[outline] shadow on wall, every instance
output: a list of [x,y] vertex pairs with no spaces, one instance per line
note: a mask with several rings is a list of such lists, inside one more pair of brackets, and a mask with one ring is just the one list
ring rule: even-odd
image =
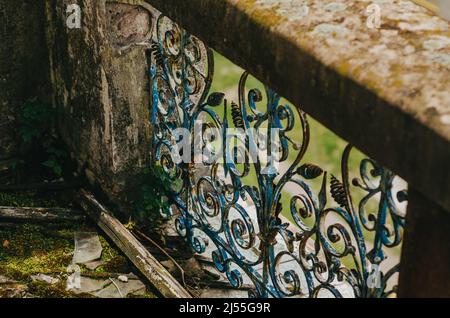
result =
[[0,0],[0,36],[1,40],[0,51],[0,160],[10,158],[16,155],[18,150],[18,138],[15,129],[15,121],[20,108],[26,101],[38,99],[45,102],[49,101],[50,90],[48,68],[48,52],[45,44],[45,1],[20,1]]

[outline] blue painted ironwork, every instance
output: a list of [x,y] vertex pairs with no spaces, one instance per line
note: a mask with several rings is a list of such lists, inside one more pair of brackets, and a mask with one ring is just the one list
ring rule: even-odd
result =
[[[155,159],[173,180],[172,212],[178,232],[188,240],[196,252],[208,254],[219,271],[225,274],[233,287],[251,284],[250,297],[387,297],[396,293],[395,284],[389,283],[398,271],[398,264],[389,264],[389,251],[401,244],[405,215],[401,208],[407,197],[406,190],[393,187],[396,176],[371,159],[363,159],[360,163],[360,177],[351,179],[349,169],[349,160],[352,147],[348,146],[343,153],[341,165],[342,175],[340,179],[325,172],[318,166],[303,161],[311,139],[307,117],[299,108],[284,104],[274,91],[266,87],[265,94],[256,88],[246,90],[249,73],[244,73],[239,84],[239,102],[229,104],[222,93],[209,94],[214,68],[213,53],[200,41],[163,16],[159,16],[153,38],[150,68]],[[279,160],[284,169],[274,169],[272,162],[265,166],[261,161],[237,163],[239,150],[226,146],[221,159],[213,162],[188,162],[176,163],[171,154],[175,144],[185,137],[194,144],[196,123],[201,120],[204,126],[218,128],[225,141],[228,127],[239,128],[246,132],[245,138],[237,141],[245,145],[243,156],[248,159],[251,148],[260,146],[256,134],[262,131],[268,135],[277,128],[279,141],[276,146],[281,154]],[[189,136],[182,137],[175,133],[177,128],[185,128],[190,132]],[[356,188],[363,194],[356,198],[352,193]],[[288,198],[289,207],[282,207],[283,198]],[[292,140],[292,133],[301,137],[299,141]],[[374,201],[378,202],[378,207],[370,204]],[[321,185],[315,190],[314,183]]]

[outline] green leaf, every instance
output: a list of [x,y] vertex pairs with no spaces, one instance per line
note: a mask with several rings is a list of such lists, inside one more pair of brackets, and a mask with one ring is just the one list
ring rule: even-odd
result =
[[57,165],[59,166],[55,166],[53,169],[53,171],[56,175],[61,176],[62,172],[62,170],[61,166]]
[[221,105],[224,99],[225,95],[224,93],[216,92],[210,94],[207,101],[207,105],[214,107]]

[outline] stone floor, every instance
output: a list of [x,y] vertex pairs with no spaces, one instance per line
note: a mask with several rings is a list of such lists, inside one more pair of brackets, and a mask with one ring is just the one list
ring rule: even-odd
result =
[[139,274],[122,254],[101,235],[94,226],[88,224],[66,225],[48,225],[10,224],[0,223],[0,297],[13,298],[69,298],[76,297],[115,298],[136,297],[155,298],[155,291],[136,275]]

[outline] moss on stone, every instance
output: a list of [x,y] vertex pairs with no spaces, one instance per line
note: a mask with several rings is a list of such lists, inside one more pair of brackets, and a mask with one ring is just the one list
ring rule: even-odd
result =
[[33,207],[51,207],[56,205],[56,201],[51,199],[40,196],[34,191],[26,191],[28,192],[16,193],[0,193],[0,206],[11,206],[16,207],[20,206]]
[[[58,228],[52,227],[46,227],[38,225],[22,224],[24,225],[6,226],[0,227],[0,251],[0,265],[8,269],[26,276],[34,275],[38,273],[57,274],[61,274],[65,273],[67,267],[71,262],[74,245],[73,240],[73,233],[71,238],[62,238]],[[74,226],[71,231],[79,228]]]
[[263,10],[265,9],[259,9],[255,4],[256,0],[249,0],[238,4],[241,9],[246,12],[251,12],[251,16],[253,20],[262,25],[266,26],[268,29],[274,26],[281,24],[288,19],[279,15],[276,12],[279,7],[278,3],[273,5],[273,11]]
[[[97,232],[97,228],[89,223],[74,224],[70,223],[50,224],[0,224],[0,274],[18,282],[6,287],[25,288],[26,292],[34,297],[52,298],[93,297],[88,294],[76,294],[65,290],[65,283],[67,276],[67,267],[71,264],[74,250],[74,236],[76,231],[87,232]],[[104,263],[92,272],[82,265],[81,270],[82,275],[100,279],[107,279],[118,274],[127,274],[133,271],[133,267],[125,256],[101,235],[98,236],[103,249],[101,259]],[[13,206],[53,206],[58,205],[58,199],[48,200],[34,192],[8,194],[0,193],[0,205]],[[52,284],[32,280],[32,275],[45,274],[60,279],[60,283]],[[137,297],[152,298],[156,297],[154,293],[148,291],[143,295],[137,295],[129,297]],[[10,297],[11,295],[0,287],[0,297]],[[18,293],[15,297],[24,293]]]
[[28,292],[32,294],[33,296],[43,298],[95,298],[92,295],[85,293],[76,294],[72,292],[66,290],[65,283],[61,282],[52,285],[44,282],[40,282],[36,281],[37,282],[32,282],[28,284]]
[[[65,290],[65,284],[62,278],[66,278],[66,268],[70,263],[72,258],[73,244],[73,231],[72,234],[72,239],[64,239],[58,233],[60,230],[56,228],[49,228],[42,226],[23,224],[25,225],[5,226],[0,227],[0,275],[8,277],[27,287],[26,291],[34,297],[53,298],[88,297],[90,295],[78,295]],[[33,281],[32,276],[41,273],[60,278],[60,282],[54,285],[43,282]]]

